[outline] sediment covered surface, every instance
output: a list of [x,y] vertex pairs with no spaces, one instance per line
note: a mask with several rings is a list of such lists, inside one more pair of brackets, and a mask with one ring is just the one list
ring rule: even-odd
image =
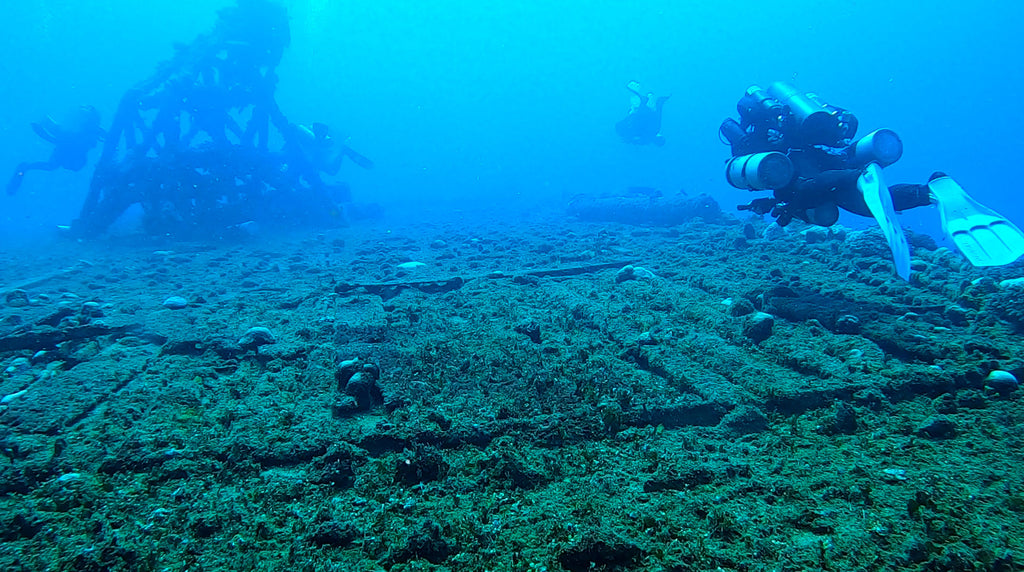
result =
[[1006,281],[1024,275],[1024,266],[980,270],[925,237],[914,237],[913,281],[894,278],[883,237],[875,231],[796,232],[768,241],[759,221],[652,227],[576,222],[554,214],[525,222],[474,217],[430,224],[366,224],[324,233],[257,237],[245,243],[66,242],[28,259],[22,252],[1,254],[0,364],[0,566],[5,570],[941,570],[1016,570],[1024,559],[1024,405],[1011,375],[1024,374],[1024,289]]

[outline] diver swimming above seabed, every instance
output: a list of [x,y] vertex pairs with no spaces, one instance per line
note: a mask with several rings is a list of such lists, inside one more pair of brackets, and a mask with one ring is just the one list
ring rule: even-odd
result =
[[751,85],[737,104],[739,121],[728,117],[720,126],[720,136],[731,146],[732,156],[725,169],[728,182],[739,189],[773,191],[772,197],[759,198],[737,208],[772,215],[782,227],[795,218],[814,225],[831,226],[837,222],[840,208],[861,216],[873,217],[879,224],[890,246],[898,276],[910,279],[910,249],[895,214],[899,211],[934,204],[939,208],[943,229],[963,255],[975,266],[999,266],[1012,263],[1024,253],[1024,233],[1009,220],[974,200],[947,174],[935,171],[926,184],[885,184],[881,169],[896,162],[903,153],[902,141],[894,131],[882,128],[855,140],[859,121],[851,112],[823,101],[815,94],[801,92],[785,82],[775,82],[767,90]]

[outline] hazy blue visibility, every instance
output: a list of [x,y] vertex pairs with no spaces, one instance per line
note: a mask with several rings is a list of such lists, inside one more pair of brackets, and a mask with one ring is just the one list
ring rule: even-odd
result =
[[[749,198],[727,186],[722,171],[730,150],[716,136],[720,120],[735,113],[735,102],[749,84],[787,80],[859,115],[862,133],[883,125],[898,131],[905,145],[904,159],[886,171],[890,182],[923,182],[934,169],[948,172],[983,203],[1024,224],[1024,208],[1015,193],[1021,177],[1024,80],[1019,62],[1024,11],[1017,2],[688,2],[657,0],[638,4],[622,2],[332,1],[287,1],[292,21],[292,42],[279,69],[278,102],[291,121],[324,121],[351,137],[350,144],[377,162],[372,172],[346,165],[340,177],[350,182],[356,201],[377,200],[391,210],[415,202],[454,208],[467,201],[485,201],[526,209],[559,204],[575,194],[641,185],[714,195],[727,210]],[[82,104],[96,105],[108,122],[122,94],[173,53],[173,42],[189,42],[210,28],[223,1],[33,0],[7,3],[1,27],[3,88],[0,92],[0,168],[6,177],[20,160],[45,158],[50,148],[29,129],[30,121]],[[2,241],[44,233],[76,216],[92,169],[79,172],[32,173],[17,197],[4,197]],[[662,148],[627,146],[617,139],[612,125],[628,111],[630,79],[672,97],[665,109],[663,131],[669,142]],[[937,212],[923,208],[904,219],[906,228],[936,225]]]
[[[222,571],[793,572],[797,571],[1000,572],[1024,569],[1024,236],[1023,1],[407,0],[0,0],[0,206],[0,571]],[[81,170],[29,171],[25,160],[80,167],[83,149],[104,136]]]

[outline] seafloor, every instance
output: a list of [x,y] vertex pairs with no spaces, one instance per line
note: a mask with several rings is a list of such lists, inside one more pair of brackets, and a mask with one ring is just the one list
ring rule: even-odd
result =
[[[915,236],[912,282],[895,279],[885,242],[877,231],[796,232],[769,241],[761,237],[765,222],[718,221],[654,227],[578,221],[550,212],[525,221],[454,215],[449,222],[363,223],[331,231],[258,236],[246,242],[166,243],[150,239],[68,242],[42,252],[4,254],[0,260],[0,453],[0,571],[19,570],[440,570],[553,571],[1019,570],[1024,559],[1024,406],[1014,380],[993,370],[1023,375],[1024,289],[1006,280],[1024,275],[1024,266],[979,270],[924,236]],[[174,295],[188,302],[178,310],[163,306]]]

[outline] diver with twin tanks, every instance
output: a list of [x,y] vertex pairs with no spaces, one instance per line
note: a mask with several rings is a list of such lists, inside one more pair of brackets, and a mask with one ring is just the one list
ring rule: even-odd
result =
[[906,280],[910,272],[909,247],[897,220],[895,212],[931,204],[939,206],[943,229],[974,266],[995,266],[1009,264],[1024,254],[1024,234],[1013,223],[972,199],[957,183],[942,172],[933,173],[926,184],[901,184],[885,186],[881,169],[896,162],[902,156],[903,144],[896,132],[882,127],[856,140],[859,121],[850,111],[829,104],[814,94],[801,92],[785,82],[775,82],[767,90],[751,85],[737,103],[739,121],[729,117],[720,125],[720,136],[730,145],[733,156],[726,165],[726,178],[733,187],[755,191],[772,190],[774,196],[756,199],[737,208],[774,216],[783,227],[795,218],[814,225],[831,226],[837,222],[840,209],[877,219],[892,251],[898,274]]

